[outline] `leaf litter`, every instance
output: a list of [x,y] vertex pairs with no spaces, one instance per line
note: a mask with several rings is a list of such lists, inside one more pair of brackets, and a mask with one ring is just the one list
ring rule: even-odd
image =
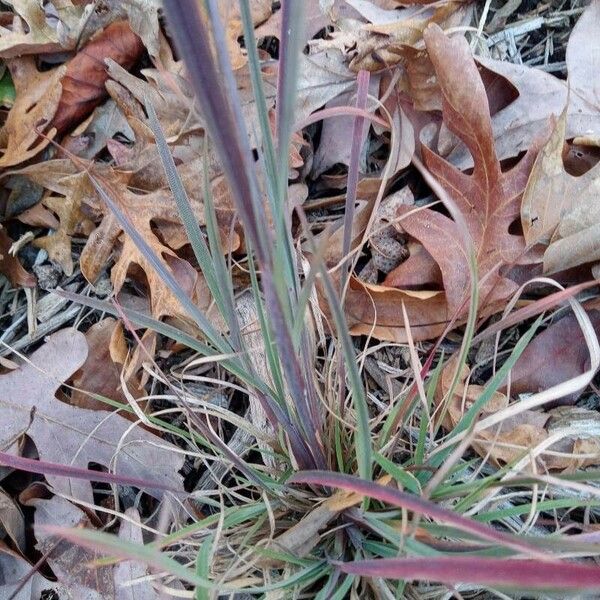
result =
[[[34,598],[51,589],[61,598],[158,598],[157,575],[134,558],[90,569],[87,563],[100,557],[64,539],[58,543],[46,526],[111,529],[124,541],[142,544],[159,525],[156,514],[169,494],[150,485],[155,481],[185,499],[184,480],[199,481],[203,494],[214,475],[227,482],[229,462],[211,466],[194,438],[178,435],[201,417],[244,458],[256,439],[264,472],[278,473],[282,448],[255,391],[243,401],[220,388],[243,389],[209,362],[197,364],[182,345],[132,323],[123,310],[177,326],[200,341],[204,336],[178,298],[119,223],[90,180],[91,173],[150,247],[161,266],[224,333],[228,327],[216,313],[209,273],[203,273],[192,250],[159,155],[146,107],[151,102],[187,193],[195,223],[207,233],[205,194],[209,189],[215,203],[217,236],[239,300],[252,285],[252,253],[204,119],[159,0],[88,2],[13,2],[1,17],[0,54],[12,91],[0,94],[5,113],[0,131],[0,176],[18,191],[0,200],[0,296],[1,342],[19,335],[27,357],[0,347],[0,407],[3,451],[19,458],[39,460],[40,472],[15,489],[8,466],[0,490],[0,594],[9,594],[30,575],[17,598]],[[514,325],[495,341],[471,349],[461,365],[458,349],[470,323],[469,299],[475,285],[479,297],[475,325],[481,332],[516,303],[534,312],[550,289],[542,274],[565,286],[592,281],[600,271],[600,234],[597,209],[600,106],[597,84],[600,2],[503,3],[462,1],[310,0],[298,68],[295,129],[287,152],[289,196],[305,215],[289,217],[294,244],[306,275],[312,268],[305,227],[315,234],[334,281],[344,281],[342,261],[352,262],[342,305],[357,351],[366,357],[364,378],[377,434],[392,406],[411,415],[399,431],[408,446],[416,440],[435,458],[449,438],[423,438],[460,431],[526,328]],[[519,404],[589,373],[595,363],[589,335],[600,331],[596,288],[589,286],[582,298],[591,329],[582,331],[580,318],[561,310],[547,315],[541,328],[479,411],[463,450],[481,471],[509,469],[509,473],[577,473],[600,464],[598,398],[595,384],[565,388],[561,397],[524,411]],[[260,175],[266,142],[254,93],[242,14],[237,3],[217,3],[226,49],[211,38],[212,52],[226,52],[240,98],[262,197],[270,193]],[[309,559],[320,545],[320,532],[348,514],[354,528],[366,523],[358,507],[365,495],[339,492],[272,535],[274,552]],[[250,1],[250,24],[255,30],[268,126],[277,135],[278,87],[286,47],[280,3]],[[56,272],[52,288],[79,289],[92,298],[116,298],[116,319],[93,311],[74,313],[37,336],[46,319],[38,306],[66,304],[35,278],[41,265]],[[332,352],[333,318],[319,282],[311,299],[316,355]],[[142,502],[133,488],[115,484],[112,495],[98,484],[55,471],[57,466],[106,470],[118,477],[149,481]],[[372,72],[360,157],[352,157],[358,72]],[[349,257],[344,257],[343,205],[350,176],[357,176],[357,201]],[[393,405],[404,394],[422,399],[421,430],[413,408]],[[189,515],[219,510],[194,498],[184,504]],[[212,576],[227,573],[223,556],[215,553]],[[419,490],[425,478],[411,473],[402,482]],[[259,564],[274,570],[287,563],[274,555]],[[419,371],[438,388],[418,390]],[[47,553],[44,569],[31,571],[35,557]],[[167,415],[160,428],[152,427],[152,412]],[[499,413],[509,415],[499,423],[478,429]],[[260,306],[255,305],[254,327],[260,327]],[[449,359],[428,379],[443,354]],[[25,198],[24,184],[40,191]],[[187,595],[175,578],[169,585]],[[468,260],[473,247],[477,271]],[[338,453],[348,440],[336,439]],[[24,535],[30,527],[36,546]]]

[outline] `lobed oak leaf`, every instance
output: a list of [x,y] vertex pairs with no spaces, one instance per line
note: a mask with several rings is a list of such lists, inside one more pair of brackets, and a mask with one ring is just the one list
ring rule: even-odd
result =
[[[495,149],[488,103],[484,87],[464,38],[449,39],[437,25],[430,25],[424,35],[429,55],[434,65],[443,97],[443,110],[444,120],[449,129],[463,140],[473,157],[475,165],[472,174],[464,173],[424,146],[423,155],[425,164],[459,209],[476,251],[481,305],[486,315],[493,314],[517,288],[517,284],[502,273],[502,268],[512,265],[521,258],[526,247],[522,235],[511,233],[511,226],[519,214],[519,202],[533,165],[537,150],[533,146],[515,167],[503,173]],[[462,318],[466,313],[465,303],[470,285],[469,265],[462,232],[456,222],[442,214],[430,209],[415,211],[402,206],[399,212],[401,227],[413,238],[418,240],[440,269],[449,313]],[[419,255],[416,269],[412,257],[389,274],[383,285],[401,288],[418,285],[418,273],[423,272],[422,285],[428,284],[428,271],[423,269],[423,257]],[[432,322],[438,315],[437,311],[431,317]]]
[[69,589],[69,594],[66,598],[80,598],[86,600],[117,600],[113,571],[112,565],[90,566],[102,557],[100,552],[84,549],[65,539],[58,539],[54,533],[46,529],[47,527],[84,528],[94,529],[90,517],[80,508],[66,499],[59,496],[54,496],[50,498],[36,497],[34,490],[30,490],[28,495],[33,496],[25,499],[25,504],[35,509],[33,527],[36,543],[36,549],[42,554],[48,554],[47,562],[59,583]]
[[81,200],[78,195],[73,194],[64,198],[52,195],[46,196],[42,201],[43,206],[57,215],[59,222],[58,228],[52,234],[38,238],[32,242],[34,246],[46,250],[51,261],[58,265],[67,276],[72,275],[74,268],[72,253],[72,236],[78,233],[89,234],[94,227],[92,222],[86,218],[81,209]]
[[[0,167],[7,167],[16,165],[32,158],[45,148],[57,134],[56,128],[50,125],[56,113],[62,93],[61,81],[66,71],[66,65],[47,72],[39,72],[35,64],[35,58],[27,57],[7,59],[7,65],[11,73],[16,92],[16,99],[0,132],[0,151],[3,155],[0,159]],[[38,131],[44,132],[44,137],[40,137]]]
[[0,150],[3,154],[0,160],[0,167],[14,166],[32,158],[48,146],[53,139],[88,116],[107,95],[105,84],[109,76],[104,62],[104,58],[112,58],[129,68],[136,62],[143,50],[140,40],[131,30],[126,21],[112,23],[99,34],[66,64],[46,72],[37,71],[34,57],[11,58],[7,62],[16,90],[16,100],[0,133]]
[[[481,456],[499,466],[513,463],[528,456],[535,461],[535,466],[527,463],[522,470],[537,472],[541,470],[573,470],[587,466],[600,464],[600,442],[598,436],[600,425],[597,412],[570,406],[563,406],[545,411],[527,410],[508,416],[498,424],[476,432],[473,437],[472,447]],[[486,386],[468,384],[469,368],[465,366],[453,396],[449,399],[445,398],[451,388],[457,366],[456,354],[448,362],[442,371],[439,384],[434,398],[438,407],[448,406],[443,426],[450,431],[454,429],[467,411],[481,396]],[[482,410],[478,418],[483,419],[509,407],[512,401],[504,392],[496,391]],[[543,445],[543,451],[537,452],[538,445]],[[551,438],[555,438],[551,445],[546,442]]]
[[[225,24],[227,46],[229,54],[231,65],[234,71],[245,66],[247,62],[247,58],[238,41],[243,34],[243,26],[241,16],[240,8],[238,3],[221,2],[218,5],[221,21]],[[272,2],[269,0],[250,0],[250,9],[253,25],[256,26],[266,21],[272,15]]]
[[422,43],[423,32],[430,23],[437,23],[449,27],[458,25],[470,15],[470,0],[446,0],[430,8],[405,7],[394,10],[385,10],[362,0],[351,0],[347,2],[370,23],[363,24],[353,21],[341,30],[334,32],[329,40],[315,40],[312,45],[321,50],[338,49],[349,61],[350,69],[356,72],[362,70],[379,71],[405,62],[405,49]]
[[[47,497],[32,486],[22,495],[24,504],[34,509],[33,531],[36,541],[36,549],[43,555],[48,555],[47,561],[58,582],[56,586],[65,587],[68,591],[61,592],[61,598],[77,600],[157,600],[159,596],[149,579],[149,570],[147,565],[134,560],[119,561],[117,564],[99,565],[93,563],[102,558],[99,552],[83,548],[69,540],[58,538],[49,528],[82,528],[96,530],[88,513],[66,499],[59,496]],[[132,542],[140,545],[144,543],[140,516],[138,510],[132,507],[125,510],[119,527],[118,536],[120,540]]]
[[[128,349],[121,322],[111,318],[106,318],[91,326],[85,333],[88,349],[88,355],[85,362],[72,378],[72,383],[74,387],[68,400],[71,405],[94,410],[102,410],[108,408],[107,404],[92,395],[102,396],[127,405],[128,401],[122,387],[121,375],[125,368],[128,356]],[[129,381],[125,381],[128,390],[134,398],[138,398],[145,393],[138,378],[133,374]],[[137,420],[136,416],[127,412],[124,417]],[[153,354],[152,348],[148,348],[149,355]]]
[[[120,209],[130,220],[161,261],[166,269],[172,273],[186,292],[205,308],[210,301],[202,279],[191,264],[178,256],[170,246],[171,240],[161,238],[160,225],[173,225],[182,231],[183,227],[176,204],[169,190],[159,189],[147,194],[134,193],[115,177],[108,174],[100,178],[101,184]],[[107,209],[102,206],[103,217],[101,223],[90,235],[80,257],[80,264],[83,275],[91,282],[95,281],[106,266],[119,240],[122,245],[110,275],[115,293],[119,293],[127,277],[135,277],[143,275],[150,299],[152,315],[159,319],[164,316],[185,316],[180,303],[133,241],[124,233],[115,216]],[[217,212],[217,218],[224,240],[228,240],[234,250],[239,244],[239,237],[229,235],[234,214],[229,199],[228,189],[221,186],[222,178],[211,181]],[[189,195],[199,223],[205,223],[203,204],[197,199],[198,195]],[[201,179],[196,172],[196,180]]]
[[[85,336],[73,329],[65,329],[54,334],[17,369],[0,376],[0,444],[11,452],[16,452],[15,440],[26,434],[35,444],[40,460],[87,469],[90,462],[99,464],[119,474],[164,484],[178,490],[182,490],[182,479],[178,473],[184,463],[181,455],[171,449],[168,443],[140,427],[132,428],[130,422],[115,412],[87,410],[69,405],[57,399],[56,394],[63,382],[67,381],[85,362],[88,352]],[[55,490],[87,503],[94,503],[91,483],[84,480],[46,474],[46,479]],[[162,498],[161,490],[147,490],[151,494]]]
[[[13,58],[29,54],[38,54],[63,51],[72,49],[79,40],[81,32],[91,11],[81,6],[77,6],[68,0],[61,0],[60,13],[52,14],[52,9],[44,3],[27,0],[9,0],[5,3],[11,5],[16,15],[12,30],[4,29],[0,30],[0,58]],[[21,25],[21,20],[27,24],[26,28]]]

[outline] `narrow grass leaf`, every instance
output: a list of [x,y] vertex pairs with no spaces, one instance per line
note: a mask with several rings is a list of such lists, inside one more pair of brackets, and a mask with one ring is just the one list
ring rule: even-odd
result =
[[521,552],[546,556],[538,550],[535,544],[522,541],[518,537],[501,532],[445,509],[432,502],[408,493],[349,475],[330,472],[309,471],[294,474],[287,483],[300,483],[318,485],[347,490],[421,514],[428,516],[433,519],[450,524],[466,532]]
[[477,557],[461,557],[398,558],[367,560],[336,564],[343,572],[366,577],[434,581],[451,585],[461,583],[465,583],[516,588],[520,591],[527,589],[564,590],[600,590],[600,568],[595,566],[556,561],[501,559]]
[[133,241],[145,258],[150,263],[162,280],[169,288],[186,311],[196,322],[203,332],[220,351],[224,353],[232,352],[233,350],[222,334],[216,330],[209,319],[204,314],[192,301],[176,280],[172,274],[164,265],[149,245],[143,238],[132,223],[129,218],[118,206],[104,188],[102,183],[94,176],[89,174],[90,179],[99,195],[115,216],[125,232]]
[[[351,248],[352,234],[357,196],[361,152],[364,140],[364,127],[365,119],[361,116],[356,116],[354,120],[352,138],[347,184],[344,220],[344,228],[342,250],[342,257],[349,256]],[[356,108],[366,110],[369,87],[370,75],[368,71],[360,70],[357,77],[357,87]],[[350,263],[348,262],[343,270],[340,287],[343,295],[349,273]]]
[[7,466],[17,470],[44,475],[51,475],[75,479],[79,479],[119,485],[133,486],[142,489],[157,489],[170,491],[174,493],[180,493],[181,491],[154,481],[118,475],[111,473],[107,473],[45,461],[16,456],[2,451],[0,451],[0,465]]
[[[153,105],[147,98],[145,106],[149,119],[150,126],[154,134],[159,154],[169,185],[174,197],[185,230],[195,256],[205,278],[208,286],[220,312],[228,324],[231,332],[236,332],[236,320],[231,298],[227,293],[228,288],[223,286],[218,280],[214,262],[204,237],[201,231],[184,186],[181,180]],[[205,204],[206,213],[210,212],[209,207]],[[205,181],[205,186],[209,183]]]

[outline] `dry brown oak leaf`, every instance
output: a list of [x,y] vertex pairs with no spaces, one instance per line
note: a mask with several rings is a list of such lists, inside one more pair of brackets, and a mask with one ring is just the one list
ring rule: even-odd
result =
[[4,154],[0,159],[0,167],[14,166],[32,158],[45,148],[56,135],[65,131],[85,118],[107,95],[104,85],[109,76],[103,60],[110,58],[129,68],[136,62],[143,50],[140,39],[132,32],[126,20],[112,24],[102,31],[68,63],[50,71],[38,72],[33,56],[6,60],[16,89],[16,100],[0,133],[0,151]]
[[[48,563],[61,587],[60,598],[66,600],[157,600],[159,596],[148,579],[148,567],[136,561],[122,561],[115,565],[93,565],[101,557],[101,552],[89,549],[85,549],[66,539],[58,540],[54,532],[47,530],[52,527],[95,529],[88,515],[81,509],[64,498],[57,496],[50,498],[36,497],[33,489],[25,501],[26,505],[35,508],[33,529],[36,541],[36,549],[42,554],[48,554]],[[142,532],[139,514],[133,507],[125,511],[128,520],[122,519],[118,535],[121,540],[143,544]]]
[[[88,410],[71,406],[57,399],[56,394],[63,382],[67,381],[85,362],[88,351],[85,335],[73,329],[64,329],[50,336],[44,345],[31,355],[28,362],[11,372],[0,376],[0,445],[13,453],[17,451],[16,440],[26,434],[35,444],[40,460],[87,469],[90,463],[97,463],[120,475],[151,481],[182,491],[182,478],[179,472],[183,464],[183,456],[174,446],[140,427],[132,427],[132,423],[116,413],[103,410]],[[94,504],[92,487],[89,481],[47,474],[46,479],[56,491],[87,503]],[[148,493],[159,498],[164,494],[161,490],[147,489]]]
[[[7,65],[10,71],[16,92],[16,99],[0,132],[0,167],[14,166],[32,158],[44,149],[56,135],[56,129],[48,126],[56,113],[62,92],[61,80],[68,67],[64,65],[48,72],[38,72],[34,58],[28,56],[7,60]],[[44,133],[44,137],[40,137],[38,130]]]
[[[508,231],[519,214],[520,200],[537,153],[536,147],[532,147],[515,167],[503,173],[495,151],[488,104],[485,89],[465,39],[461,37],[449,39],[437,25],[430,25],[424,35],[429,54],[434,65],[443,96],[443,116],[447,127],[464,141],[474,159],[475,166],[472,174],[463,173],[426,147],[422,151],[425,164],[461,212],[476,252],[481,316],[489,315],[503,308],[507,298],[517,290],[517,284],[502,274],[502,267],[509,267],[523,258],[525,244],[522,236]],[[416,239],[431,256],[430,267],[425,269],[422,252],[410,257],[386,277],[384,285],[401,289],[418,285],[419,279],[425,287],[437,265],[441,272],[444,293],[449,315],[457,314],[459,321],[466,316],[468,294],[471,286],[469,264],[464,237],[456,222],[439,212],[429,209],[415,211],[408,207],[400,207],[398,213],[402,218],[400,225],[411,238]],[[429,302],[407,304],[409,323],[423,322]],[[440,317],[437,309],[430,314],[429,323],[434,323]],[[424,339],[418,326],[413,333],[416,339]],[[440,334],[447,323],[440,323]]]
[[[178,229],[182,229],[181,220],[174,200],[170,191],[162,189],[146,194],[135,193],[115,179],[110,180],[107,176],[100,179],[103,189],[130,220],[138,232],[151,248],[165,267],[175,278],[184,292],[204,310],[208,309],[211,301],[206,285],[202,277],[188,261],[181,258],[168,245],[170,241],[161,239],[160,226],[174,225]],[[132,239],[124,233],[115,215],[107,208],[100,224],[90,235],[80,257],[81,272],[93,284],[107,264],[116,244],[120,240],[122,244],[118,257],[110,272],[115,294],[119,293],[127,277],[138,277],[147,288],[150,299],[152,315],[157,319],[167,316],[187,317],[179,301]],[[223,239],[227,239],[234,213],[229,202],[229,191],[222,176],[210,182],[217,209],[217,219]],[[204,222],[203,209],[198,201],[192,200],[192,206],[200,224]],[[239,237],[235,236],[232,249],[239,245]]]
[[440,23],[446,28],[460,25],[470,12],[471,0],[445,0],[430,7],[417,10],[413,7],[384,10],[377,7],[357,9],[360,14],[371,22],[358,24],[354,21],[342,30],[334,32],[328,40],[314,40],[311,45],[324,51],[336,47],[349,61],[349,68],[356,72],[360,70],[379,71],[406,62],[405,48],[421,44],[423,31],[431,23]]
[[[527,458],[536,462],[535,470],[529,463],[522,470],[538,472],[542,470],[570,470],[600,464],[600,419],[597,412],[571,406],[562,406],[548,410],[526,410],[512,414],[509,407],[515,405],[507,395],[497,390],[479,413],[479,422],[502,411],[507,410],[506,418],[499,423],[474,433],[472,447],[482,457],[500,467]],[[447,407],[443,425],[449,431],[454,430],[464,415],[483,394],[487,386],[468,384],[469,368],[465,365],[453,396],[448,401],[446,397],[451,388],[458,361],[455,354],[443,369],[435,398],[438,408],[443,405]]]
[[[60,13],[57,17],[46,11],[45,3],[28,0],[9,0],[4,4],[10,4],[15,12],[14,22],[12,30],[4,29],[0,30],[0,57],[5,58],[17,57],[27,54],[38,54],[63,51],[72,49],[77,42],[82,29],[85,24],[86,13],[82,6],[76,6],[68,0],[61,0]],[[27,27],[21,25],[20,18],[26,23]]]
[[[493,116],[492,123],[498,156],[502,159],[515,156],[528,149],[539,133],[549,126],[550,119],[559,115],[568,101],[568,116],[566,130],[566,138],[588,135],[600,138],[600,78],[598,74],[600,67],[600,0],[592,0],[575,25],[570,35],[565,58],[568,74],[567,81],[537,68],[489,59],[477,58],[478,62],[489,72],[485,75],[490,83],[495,83],[495,90],[490,89],[490,96],[495,97],[499,91],[502,95],[507,93],[507,85],[519,95],[500,108]],[[473,164],[462,144],[446,158],[461,168],[467,168]],[[494,77],[505,81],[493,81]],[[442,154],[446,154],[445,148],[441,148]]]

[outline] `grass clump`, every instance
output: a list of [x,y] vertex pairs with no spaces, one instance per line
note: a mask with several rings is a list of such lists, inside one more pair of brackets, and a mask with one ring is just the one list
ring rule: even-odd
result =
[[[302,230],[303,247],[299,252],[292,234],[292,217],[305,226],[305,214],[288,200],[288,148],[292,133],[303,2],[283,2],[275,136],[269,122],[248,1],[240,4],[262,142],[257,161],[253,155],[239,97],[226,52],[225,35],[214,0],[208,0],[202,13],[196,0],[167,0],[164,5],[180,54],[184,58],[210,142],[218,154],[229,183],[244,233],[250,289],[242,296],[235,296],[231,266],[222,246],[211,190],[205,189],[206,232],[199,229],[152,104],[145,104],[162,161],[190,243],[225,327],[225,334],[190,299],[111,198],[111,190],[100,177],[92,179],[101,197],[180,302],[203,335],[202,341],[181,330],[124,308],[119,315],[139,326],[149,327],[197,352],[177,381],[168,380],[175,401],[185,410],[187,426],[170,427],[207,467],[191,496],[196,518],[145,546],[128,543],[104,533],[82,530],[60,533],[118,558],[134,558],[150,564],[168,591],[176,579],[188,586],[185,596],[201,599],[245,593],[267,598],[387,598],[514,597],[562,590],[562,596],[600,587],[600,571],[582,559],[598,556],[598,546],[560,534],[560,516],[582,510],[595,517],[600,501],[594,484],[600,473],[586,472],[584,484],[571,474],[551,477],[522,470],[533,462],[529,456],[497,470],[466,452],[482,423],[477,419],[535,333],[540,319],[532,325],[453,431],[443,432],[448,402],[435,402],[440,393],[450,401],[459,388],[472,343],[477,315],[477,286],[472,286],[470,312],[449,389],[441,390],[440,380],[446,361],[436,345],[422,363],[414,344],[409,344],[411,375],[385,404],[370,395],[362,367],[370,351],[351,339],[342,308],[346,277],[335,279],[322,260],[323,249],[307,227]],[[246,418],[194,393],[192,382],[209,382],[202,368],[218,364],[220,389],[233,390],[247,405]],[[354,144],[349,182],[356,181],[360,144]],[[585,332],[591,326],[576,300],[571,302]],[[327,306],[327,316],[310,301],[317,297]],[[471,281],[477,281],[475,260],[471,260]],[[356,136],[362,131],[362,118],[357,116]],[[350,253],[350,234],[346,232],[344,247]],[[360,93],[357,106],[364,109],[365,99]],[[537,524],[555,518],[557,526]]]

